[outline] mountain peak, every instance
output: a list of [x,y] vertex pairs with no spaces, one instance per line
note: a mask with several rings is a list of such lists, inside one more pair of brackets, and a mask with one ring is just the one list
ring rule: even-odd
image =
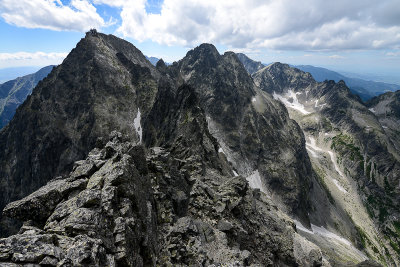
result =
[[221,56],[215,46],[211,44],[205,43],[204,43],[199,46],[191,50],[187,53],[186,57],[193,58],[197,60],[205,60],[209,62],[214,62]]

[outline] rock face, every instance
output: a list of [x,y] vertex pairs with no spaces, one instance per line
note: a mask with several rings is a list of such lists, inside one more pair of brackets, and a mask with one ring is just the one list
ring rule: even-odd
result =
[[400,116],[400,91],[395,92],[390,92],[386,93],[374,98],[367,102],[367,106],[372,113],[377,117],[385,132],[389,137],[396,151],[400,151],[400,140],[399,136]]
[[[145,116],[152,105],[157,89],[158,72],[132,44],[110,35],[99,34],[93,35],[89,34],[78,43],[61,65],[55,67],[48,77],[41,81],[32,93],[17,111],[12,121],[0,133],[0,210],[9,202],[25,196],[44,184],[53,177],[67,174],[71,169],[73,162],[83,158],[93,148],[98,137],[107,136],[114,129],[131,136],[133,140],[139,140],[140,116]],[[3,236],[8,223],[3,221],[0,231]],[[139,124],[134,123],[134,118],[138,118]]]
[[[361,101],[357,96],[351,94],[344,82],[327,81],[319,83],[312,79],[311,75],[289,66],[285,64],[275,63],[255,73],[253,77],[257,85],[284,103],[290,111],[291,117],[297,121],[306,135],[307,147],[314,167],[336,204],[348,213],[357,229],[361,244],[368,249],[365,251],[375,259],[385,263],[398,263],[398,235],[395,230],[399,211],[398,203],[399,165],[399,151],[390,140],[394,138],[386,134],[380,123],[371,111]],[[335,230],[343,231],[347,227],[342,226]],[[382,243],[383,237],[391,241]]]
[[41,69],[35,73],[31,74],[0,84],[0,129],[7,125],[14,115],[16,110],[19,105],[23,103],[27,96],[32,93],[32,89],[36,86],[38,82],[44,78],[50,73],[54,66],[48,66]]
[[246,56],[245,54],[241,53],[237,53],[237,56],[238,58],[242,63],[246,70],[249,74],[252,74],[265,67],[261,62],[254,61]]

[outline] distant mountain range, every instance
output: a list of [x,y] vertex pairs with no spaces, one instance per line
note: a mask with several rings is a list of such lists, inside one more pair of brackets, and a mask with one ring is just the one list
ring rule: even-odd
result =
[[333,80],[337,82],[341,80],[345,81],[345,82],[352,92],[358,95],[365,101],[370,99],[375,96],[382,94],[389,91],[395,91],[400,90],[400,85],[393,84],[381,82],[370,81],[358,78],[353,78],[345,76],[337,72],[329,70],[324,68],[307,65],[297,65],[295,67],[311,74],[315,80],[321,82],[325,80]]
[[[333,80],[336,82],[343,80],[350,89],[351,92],[360,96],[363,101],[366,101],[374,97],[389,91],[395,91],[400,90],[400,85],[381,82],[370,81],[358,78],[354,78],[348,77],[339,73],[325,68],[308,65],[293,65],[291,66],[310,73],[316,81],[321,82],[328,80]],[[251,59],[244,54],[239,53],[238,57],[245,67],[250,74],[253,74],[264,67],[268,65]]]
[[41,80],[48,75],[54,66],[47,66],[32,74],[31,74],[11,80],[0,85],[0,129],[7,125],[14,115],[16,110],[20,104],[24,102],[27,96],[31,94],[33,89],[38,83]]
[[0,84],[18,78],[16,77],[20,77],[31,74],[38,71],[41,67],[33,66],[25,66],[21,67],[17,67],[5,68],[0,69]]
[[[152,57],[145,56],[148,61],[150,61],[150,63],[154,66],[156,66],[157,62],[161,59],[160,58],[154,57],[150,56]],[[167,65],[168,66],[172,64],[170,63],[164,62],[166,66]]]

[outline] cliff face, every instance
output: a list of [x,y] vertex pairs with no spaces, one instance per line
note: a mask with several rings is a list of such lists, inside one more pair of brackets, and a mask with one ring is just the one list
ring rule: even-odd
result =
[[[262,84],[255,76],[250,77],[236,55],[230,51],[221,56],[211,44],[204,44],[188,52],[183,59],[168,67],[160,59],[155,68],[133,45],[113,36],[92,32],[79,42],[60,66],[56,67],[46,79],[39,83],[8,125],[0,133],[0,196],[0,207],[6,217],[25,222],[18,233],[0,240],[0,262],[7,264],[40,264],[54,266],[133,266],[178,265],[189,266],[227,264],[233,266],[257,265],[268,266],[329,266],[333,264],[356,264],[369,258],[361,252],[363,240],[346,209],[329,191],[321,173],[323,163],[314,160],[305,139],[309,132],[298,118],[299,126],[277,96],[286,92],[288,85],[302,90],[306,86],[320,86],[302,72],[292,77],[290,69],[276,68],[273,73],[264,68],[255,74],[265,73]],[[15,230],[3,217],[2,234]],[[281,77],[270,79],[274,75]]]
[[391,140],[393,138],[386,134],[380,122],[371,110],[366,107],[357,96],[351,94],[344,82],[327,81],[320,83],[314,81],[309,74],[284,64],[275,63],[253,75],[256,84],[284,103],[288,108],[292,118],[296,120],[306,135],[307,146],[314,168],[326,184],[327,189],[335,200],[349,215],[357,228],[358,234],[369,255],[384,262],[398,262],[397,248],[398,236],[395,231],[399,209],[398,204],[399,151]]

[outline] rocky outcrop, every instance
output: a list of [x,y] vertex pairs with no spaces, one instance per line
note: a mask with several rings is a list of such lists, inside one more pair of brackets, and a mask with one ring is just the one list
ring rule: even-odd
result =
[[41,69],[35,73],[31,74],[0,84],[0,129],[7,125],[14,115],[16,110],[18,106],[24,102],[27,96],[31,94],[33,89],[37,84],[41,80],[47,76],[53,68],[55,66],[48,66]]
[[86,159],[75,163],[73,171],[66,177],[56,178],[34,193],[23,199],[6,206],[3,214],[22,220],[24,224],[18,234],[5,239],[0,239],[0,262],[6,262],[18,264],[37,264],[51,266],[132,266],[154,265],[157,245],[156,219],[150,181],[143,147],[133,145],[124,141],[122,134],[114,132],[103,148],[99,147],[91,151]]

